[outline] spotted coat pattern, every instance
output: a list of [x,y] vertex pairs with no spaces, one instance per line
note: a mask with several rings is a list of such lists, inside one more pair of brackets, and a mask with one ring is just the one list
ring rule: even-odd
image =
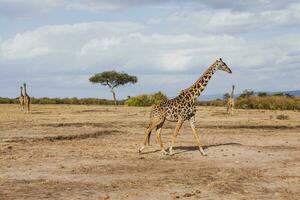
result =
[[180,118],[183,120],[188,120],[195,115],[196,111],[196,109],[195,102],[198,96],[199,96],[206,86],[208,82],[217,69],[216,65],[213,64],[192,86],[186,89],[181,91],[181,92],[178,96],[173,99],[164,101],[157,105],[154,105],[151,112],[150,116],[151,118],[155,118],[166,119],[166,120],[176,122]]

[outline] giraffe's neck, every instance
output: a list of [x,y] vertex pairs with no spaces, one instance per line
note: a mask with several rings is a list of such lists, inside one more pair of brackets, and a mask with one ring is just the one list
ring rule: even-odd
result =
[[23,96],[23,92],[21,87],[20,90],[20,96]]
[[186,94],[189,98],[189,100],[194,101],[197,99],[205,88],[208,82],[216,71],[217,70],[214,64],[210,66],[196,82],[190,87],[184,90],[185,96]]
[[24,86],[24,93],[26,97],[27,95],[27,93],[26,86]]
[[231,98],[233,98],[234,94],[234,88],[233,86],[231,94]]

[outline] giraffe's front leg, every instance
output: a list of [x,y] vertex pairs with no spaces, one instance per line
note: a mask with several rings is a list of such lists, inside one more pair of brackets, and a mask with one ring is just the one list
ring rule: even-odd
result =
[[176,141],[176,138],[182,125],[184,121],[185,120],[179,119],[177,123],[176,127],[172,136],[172,141],[171,145],[169,149],[169,155],[173,155],[173,147]]
[[195,117],[192,117],[190,120],[190,124],[195,138],[197,142],[199,149],[199,150],[203,156],[207,156],[207,155],[204,151],[201,144],[200,139],[195,127]]
[[168,153],[165,151],[161,137],[161,132],[162,128],[160,126],[157,130],[157,131],[156,135],[157,141],[159,144],[161,148],[161,151],[163,155],[167,155]]

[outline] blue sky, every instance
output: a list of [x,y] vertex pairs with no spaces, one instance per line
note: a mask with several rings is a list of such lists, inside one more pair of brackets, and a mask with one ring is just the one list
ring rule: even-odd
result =
[[178,92],[192,84],[214,60],[221,56],[234,73],[230,75],[220,71],[212,78],[203,95],[220,94],[230,91],[231,85],[235,83],[237,92],[247,89],[252,89],[256,91],[275,91],[300,89],[300,2],[295,0],[239,0],[235,1],[223,0],[184,0],[76,0],[72,1],[62,0],[0,0],[0,97],[18,97],[20,84],[27,82],[31,96],[40,97],[88,97],[111,98],[111,94],[106,88],[89,83],[88,78],[95,73],[107,70],[114,70],[123,71],[138,76],[139,80],[137,84],[122,87],[117,90],[117,97],[122,98],[143,93],[152,93],[160,90],[171,97],[176,96]]

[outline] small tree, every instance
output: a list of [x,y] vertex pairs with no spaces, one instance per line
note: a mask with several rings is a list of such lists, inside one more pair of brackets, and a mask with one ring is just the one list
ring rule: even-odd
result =
[[269,95],[265,92],[259,92],[258,91],[257,96],[261,97],[265,97]]
[[247,98],[254,95],[254,91],[246,89],[247,90],[244,90],[240,96],[240,98]]
[[135,76],[128,75],[127,73],[123,73],[115,71],[104,71],[106,72],[98,73],[95,74],[88,80],[94,84],[96,83],[100,83],[101,85],[108,86],[113,96],[113,98],[116,106],[117,105],[116,94],[115,96],[114,88],[115,88],[121,85],[125,85],[129,83],[133,83],[133,84],[137,82],[137,77]]
[[285,94],[281,92],[282,93],[276,93],[272,95],[274,96],[285,96]]

